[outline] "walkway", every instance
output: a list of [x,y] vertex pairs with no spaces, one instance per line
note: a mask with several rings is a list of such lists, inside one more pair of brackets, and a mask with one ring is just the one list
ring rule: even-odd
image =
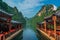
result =
[[47,37],[52,40],[56,40],[55,39],[49,36],[44,32],[38,28],[36,29],[39,31]]
[[10,40],[14,37],[23,30],[21,28],[20,30],[13,34],[9,37],[5,40]]

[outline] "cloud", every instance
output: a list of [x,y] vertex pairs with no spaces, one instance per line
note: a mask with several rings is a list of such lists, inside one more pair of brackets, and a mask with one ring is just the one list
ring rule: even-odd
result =
[[17,7],[19,10],[20,11],[24,12],[23,13],[24,16],[25,14],[28,15],[29,14],[31,16],[30,14],[35,15],[37,11],[36,9],[38,9],[35,7],[39,7],[45,4],[42,3],[43,0],[25,0],[21,3],[19,2]]
[[17,8],[21,7],[19,8],[23,10],[32,8],[43,5],[43,3],[39,3],[44,0],[24,0],[21,4],[19,1],[18,5],[20,6]]
[[57,7],[54,5],[53,4],[54,8],[53,10],[57,10]]
[[[36,11],[37,8],[35,7],[39,7],[45,4],[41,2],[45,1],[43,0],[19,0],[21,1],[17,0],[2,0],[4,1],[9,5],[13,7],[15,6],[19,9],[18,10],[23,12],[23,15],[28,14],[31,14],[36,13],[37,9]],[[30,15],[30,16],[31,16],[32,15]]]

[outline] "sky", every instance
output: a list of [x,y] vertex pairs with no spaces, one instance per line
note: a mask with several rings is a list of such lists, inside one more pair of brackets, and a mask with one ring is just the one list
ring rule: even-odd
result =
[[56,7],[60,6],[60,0],[4,0],[2,1],[6,2],[9,6],[14,7],[16,6],[19,11],[21,11],[25,18],[26,17],[30,18],[33,17],[35,15],[36,15],[37,12],[41,9],[43,5],[52,4],[56,6]]

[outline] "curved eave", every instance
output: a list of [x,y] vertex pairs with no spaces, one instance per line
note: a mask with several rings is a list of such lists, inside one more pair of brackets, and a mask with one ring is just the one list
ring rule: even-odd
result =
[[41,22],[36,24],[41,25],[45,23],[43,22]]
[[54,14],[52,14],[58,17],[60,17],[60,10],[58,11]]
[[0,20],[7,21],[7,19],[5,18],[0,17]]
[[5,14],[9,16],[13,16],[13,14],[8,13],[0,9],[0,13],[1,11],[4,15]]
[[54,22],[51,20],[46,20],[46,22]]
[[21,24],[23,23],[13,20],[11,20],[11,23],[14,24]]
[[51,19],[52,15],[48,16],[43,18],[46,20],[47,19]]

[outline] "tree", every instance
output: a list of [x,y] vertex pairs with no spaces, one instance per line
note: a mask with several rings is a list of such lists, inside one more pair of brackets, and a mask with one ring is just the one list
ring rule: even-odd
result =
[[0,10],[2,7],[2,0],[0,0]]
[[4,2],[2,2],[2,9],[6,11],[7,11],[8,7],[8,5]]
[[0,0],[1,3],[3,1],[1,0]]

